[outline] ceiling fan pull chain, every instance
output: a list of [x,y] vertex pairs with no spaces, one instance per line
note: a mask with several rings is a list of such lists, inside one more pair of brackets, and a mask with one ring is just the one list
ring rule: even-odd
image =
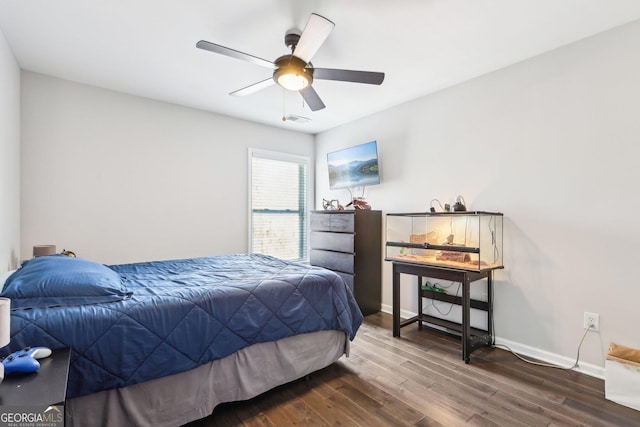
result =
[[283,98],[283,104],[282,102],[283,108],[283,112],[282,121],[285,122],[286,120],[286,111],[285,107],[286,95],[284,87],[282,90]]

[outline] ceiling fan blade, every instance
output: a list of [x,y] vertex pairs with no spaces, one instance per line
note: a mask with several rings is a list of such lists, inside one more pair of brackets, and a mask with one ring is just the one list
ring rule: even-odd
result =
[[271,69],[275,69],[275,65],[273,62],[251,55],[229,48],[206,41],[202,40],[196,43],[196,47],[201,49],[239,59],[258,65]]
[[360,71],[337,69],[315,68],[314,67],[313,74],[314,79],[330,80],[350,82],[380,85],[384,80],[386,74],[379,72]]
[[243,88],[230,93],[230,95],[237,96],[245,96],[256,92],[272,85],[275,83],[272,77]]
[[333,22],[317,14],[311,14],[303,32],[294,50],[293,54],[304,61],[305,63],[309,63],[311,59],[315,54],[327,38],[335,26]]
[[310,85],[305,88],[299,91],[305,101],[309,106],[312,111],[317,111],[325,108],[325,105],[311,85]]

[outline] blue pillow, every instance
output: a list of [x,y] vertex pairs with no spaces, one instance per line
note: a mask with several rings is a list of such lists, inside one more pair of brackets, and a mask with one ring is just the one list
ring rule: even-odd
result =
[[24,263],[21,267],[7,279],[0,295],[11,299],[13,309],[22,308],[80,305],[119,301],[130,298],[132,294],[123,285],[120,275],[104,265],[83,259],[59,255],[37,257]]

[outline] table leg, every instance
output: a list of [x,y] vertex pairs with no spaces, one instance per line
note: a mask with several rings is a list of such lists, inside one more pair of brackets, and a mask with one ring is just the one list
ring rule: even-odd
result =
[[392,294],[392,303],[393,331],[393,337],[400,337],[400,274],[397,270],[395,262],[393,265]]
[[463,345],[462,354],[462,358],[466,363],[470,363],[471,342],[470,313],[470,281],[468,275],[465,273],[462,280],[462,347]]
[[488,302],[487,319],[488,325],[487,329],[489,337],[488,344],[490,348],[493,344],[493,292],[492,273],[490,270],[487,276],[487,304]]
[[421,294],[422,284],[422,276],[417,276],[418,294],[418,330],[422,330],[423,326],[421,319],[420,321],[423,311],[423,299]]

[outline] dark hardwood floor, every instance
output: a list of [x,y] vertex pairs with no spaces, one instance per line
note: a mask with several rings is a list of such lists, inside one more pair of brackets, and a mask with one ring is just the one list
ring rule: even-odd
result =
[[575,372],[536,366],[521,361],[506,351],[495,348],[482,348],[472,353],[470,365],[461,360],[460,342],[457,338],[426,330],[418,331],[417,324],[403,328],[401,340],[391,336],[391,316],[382,312],[367,317],[351,347],[351,355],[303,379],[284,385],[248,401],[221,405],[207,418],[191,423],[188,427],[232,426],[445,426],[640,426],[640,412],[604,399],[604,381]]

